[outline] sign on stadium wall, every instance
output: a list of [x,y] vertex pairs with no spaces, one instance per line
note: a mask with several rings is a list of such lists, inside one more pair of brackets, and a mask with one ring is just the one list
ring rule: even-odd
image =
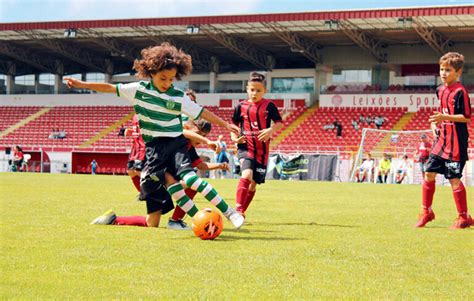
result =
[[[422,108],[433,108],[439,106],[438,99],[434,93],[428,94],[325,94],[320,96],[320,107],[349,107],[354,108],[375,107],[394,108],[407,107],[409,112],[415,112]],[[472,101],[470,105],[474,105]]]

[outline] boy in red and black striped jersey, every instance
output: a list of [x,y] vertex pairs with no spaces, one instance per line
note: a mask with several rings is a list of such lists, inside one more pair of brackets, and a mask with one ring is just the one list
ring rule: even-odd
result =
[[238,137],[232,133],[232,140],[237,143],[238,151],[242,175],[237,188],[236,197],[236,209],[244,215],[254,196],[256,191],[256,184],[261,184],[265,182],[265,178],[269,153],[270,141],[274,132],[278,131],[282,126],[282,119],[275,104],[269,100],[263,98],[266,91],[265,78],[263,74],[256,72],[251,72],[247,87],[248,99],[238,104],[235,108],[232,120],[234,124],[240,126],[242,136]]
[[131,136],[133,139],[131,151],[129,155],[129,159],[127,165],[127,172],[131,179],[134,185],[138,192],[140,192],[140,179],[141,171],[144,165],[145,155],[145,144],[143,139],[141,136],[139,126],[139,120],[137,115],[134,115],[132,121],[132,127],[125,130],[124,135],[127,136]]
[[464,58],[460,53],[450,52],[440,57],[440,74],[443,84],[437,88],[436,92],[440,103],[440,112],[434,112],[429,119],[436,139],[427,162],[425,176],[422,187],[422,197],[423,211],[415,227],[423,227],[429,222],[435,219],[435,215],[431,207],[435,190],[435,180],[438,173],[450,181],[458,213],[458,217],[452,228],[458,229],[470,227],[474,222],[468,212],[466,190],[461,180],[462,176],[462,171],[467,160],[468,136],[468,129],[466,124],[470,122],[471,114],[471,107],[468,92],[458,80],[462,73]]

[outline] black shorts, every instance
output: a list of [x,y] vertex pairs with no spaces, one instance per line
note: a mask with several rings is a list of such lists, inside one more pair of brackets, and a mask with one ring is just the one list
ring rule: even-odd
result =
[[167,172],[173,176],[176,180],[179,180],[179,175],[187,171],[193,171],[187,149],[187,140],[182,136],[175,138],[159,138],[155,139],[151,142],[146,144],[146,160],[142,172],[140,183],[140,200],[146,200],[148,211],[149,209],[148,202],[159,203],[151,209],[156,211],[161,209],[163,214],[174,208],[172,201],[170,206],[166,203],[171,200],[170,196],[166,189],[165,182],[165,173]]
[[146,199],[147,214],[150,214],[159,211],[161,211],[162,216],[163,215],[169,212],[174,209],[174,205],[172,200],[171,197],[168,192],[164,187],[165,186],[161,186],[155,193],[154,195],[157,196],[161,196],[156,199],[154,198],[150,198]]
[[255,159],[251,158],[248,157],[248,153],[247,150],[242,149],[238,149],[238,157],[241,162],[241,172],[242,172],[247,169],[251,169],[253,172],[253,181],[257,183],[258,184],[263,184],[265,181],[267,166],[263,164],[258,163]]
[[[164,176],[164,172],[167,172],[173,176],[176,180],[180,180],[179,175],[187,171],[193,171],[192,162],[189,155],[187,146],[188,142],[183,135],[174,138],[170,137],[155,138],[152,142],[146,143],[145,153],[146,151],[146,158],[145,165],[143,169],[145,176]],[[159,179],[164,182],[164,177]]]
[[127,168],[128,170],[132,170],[141,171],[143,168],[145,161],[143,160],[131,160],[127,162]]
[[453,161],[447,160],[435,155],[430,155],[425,165],[425,172],[434,172],[439,174],[443,174],[446,179],[462,178],[462,172],[465,165],[466,161]]

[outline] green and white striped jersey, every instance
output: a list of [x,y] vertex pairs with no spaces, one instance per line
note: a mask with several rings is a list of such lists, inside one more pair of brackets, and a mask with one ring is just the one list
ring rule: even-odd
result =
[[150,142],[153,138],[164,137],[176,137],[182,134],[183,130],[181,115],[183,113],[193,119],[198,119],[203,111],[203,108],[190,100],[188,96],[183,91],[176,89],[172,86],[165,92],[161,92],[156,89],[151,82],[140,81],[127,84],[117,84],[116,89],[117,95],[127,99],[133,103],[134,109],[139,119],[140,131],[145,142]]

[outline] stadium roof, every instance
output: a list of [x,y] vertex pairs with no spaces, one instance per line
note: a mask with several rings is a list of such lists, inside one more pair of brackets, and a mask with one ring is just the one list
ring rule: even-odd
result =
[[100,72],[116,74],[130,71],[132,62],[142,48],[168,41],[182,48],[192,55],[195,71],[200,72],[218,71],[225,72],[250,69],[297,68],[309,68],[325,62],[320,50],[326,47],[357,45],[369,53],[377,62],[387,62],[387,56],[384,49],[393,45],[427,44],[435,51],[441,54],[457,43],[474,43],[474,5],[466,6],[383,9],[247,15],[107,20],[16,23],[0,23],[0,73],[16,75],[43,72],[69,74],[83,72]]

